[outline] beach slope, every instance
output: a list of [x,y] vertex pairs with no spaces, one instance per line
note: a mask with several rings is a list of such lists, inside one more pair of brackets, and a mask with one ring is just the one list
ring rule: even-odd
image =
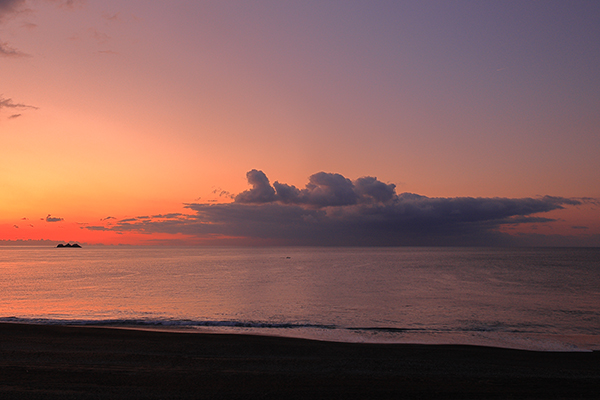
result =
[[417,398],[454,399],[596,399],[600,390],[600,352],[570,353],[537,352],[470,346],[442,345],[401,345],[334,343],[289,338],[215,334],[203,334],[83,327],[50,326],[3,323],[0,327],[0,399],[127,399],[133,398],[208,399],[276,399],[413,399]]

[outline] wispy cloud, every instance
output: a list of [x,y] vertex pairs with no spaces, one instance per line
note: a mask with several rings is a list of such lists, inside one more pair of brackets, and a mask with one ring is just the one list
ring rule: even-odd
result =
[[105,14],[104,13],[103,18],[109,21],[116,22],[120,22],[121,20],[120,13],[113,13],[111,14]]
[[30,22],[24,22],[21,26],[22,28],[29,29],[34,29],[38,27],[38,25],[34,23]]
[[382,182],[376,178],[367,176],[353,181],[339,174],[322,172],[312,175],[303,190],[277,181],[272,186],[263,171],[253,170],[246,175],[252,188],[237,195],[233,202],[224,204],[189,203],[184,206],[194,214],[167,214],[130,218],[119,220],[109,227],[101,226],[85,227],[92,230],[132,231],[151,234],[156,233],[184,234],[199,237],[239,237],[261,240],[276,244],[323,245],[495,245],[511,243],[515,238],[499,232],[501,226],[550,222],[555,221],[537,214],[583,204],[585,200],[548,196],[533,198],[432,198],[411,193],[396,194],[394,184]]
[[[25,0],[0,0],[0,24],[1,24],[8,19],[22,13],[26,13],[32,11],[34,2]],[[0,41],[0,57],[29,57],[30,55],[12,47],[12,46],[5,42]],[[54,4],[58,7],[72,9],[85,3],[85,0],[43,0]],[[29,28],[35,27],[38,25],[28,22],[26,22],[21,26]]]
[[29,57],[30,55],[26,53],[20,51],[10,46],[8,43],[4,42],[0,42],[0,57]]
[[61,7],[66,8],[75,8],[81,6],[85,4],[86,0],[46,0],[48,1],[56,4]]
[[229,198],[227,199],[232,199],[236,196],[229,192],[220,188],[217,188],[212,191],[212,194],[215,194],[219,196],[220,197]]
[[91,38],[92,38],[99,44],[103,45],[109,42],[111,39],[110,35],[109,35],[94,28],[90,28],[88,31]]
[[37,107],[25,104],[19,103],[15,103],[9,98],[3,98],[0,94],[0,110],[4,108],[26,108],[37,109]]
[[[4,109],[12,110],[33,109],[38,109],[38,107],[33,106],[21,103],[14,103],[11,98],[3,98],[0,94],[0,113]],[[15,119],[21,116],[21,113],[15,113],[17,114],[12,114],[7,118],[11,119]]]
[[[26,0],[0,0],[0,25],[6,20],[16,14],[23,11],[26,7]],[[14,48],[6,42],[0,41],[0,57],[11,58],[25,57],[28,56],[27,54],[18,50]]]

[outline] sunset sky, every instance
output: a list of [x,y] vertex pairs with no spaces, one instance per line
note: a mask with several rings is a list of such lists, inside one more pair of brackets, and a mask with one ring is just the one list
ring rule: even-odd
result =
[[43,240],[103,244],[514,245],[600,246],[600,1],[316,1],[0,0],[0,242],[10,244]]

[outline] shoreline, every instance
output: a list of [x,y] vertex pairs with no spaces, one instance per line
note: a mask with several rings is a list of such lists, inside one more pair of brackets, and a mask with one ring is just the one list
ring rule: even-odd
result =
[[[75,325],[65,324],[62,326],[70,326],[93,327],[111,329],[119,329],[196,334],[208,334],[241,335],[265,337],[273,337],[306,340],[330,343],[338,343],[386,345],[410,345],[467,346],[541,352],[589,352],[600,351],[597,336],[585,335],[560,335],[544,334],[530,335],[528,339],[518,338],[480,336],[476,337],[471,333],[465,333],[461,335],[456,333],[436,333],[426,337],[422,332],[416,335],[407,334],[401,341],[397,338],[389,339],[375,339],[367,337],[348,336],[342,337],[336,335],[330,336],[319,334],[298,333],[293,331],[282,334],[276,331],[267,332],[263,329],[242,328],[238,330],[229,328],[217,327],[199,327],[195,326],[187,327],[174,326],[132,325],[113,326],[109,325]],[[577,336],[577,341],[572,339]]]
[[[329,342],[352,343],[385,344],[459,345],[487,347],[520,350],[558,352],[587,352],[600,351],[600,335],[566,333],[562,334],[529,332],[525,334],[512,334],[504,332],[486,331],[445,332],[420,330],[414,333],[409,329],[398,329],[389,334],[385,328],[348,328],[338,327],[317,329],[313,326],[305,327],[298,325],[291,328],[277,328],[267,329],[263,327],[244,326],[195,323],[191,321],[185,321],[181,324],[170,321],[165,323],[141,320],[137,322],[110,320],[103,321],[85,320],[33,320],[6,317],[0,319],[0,323],[13,323],[26,325],[92,327],[111,329],[126,329],[165,332],[179,332],[193,334],[220,334],[266,336],[303,339]],[[369,333],[375,330],[380,330],[376,336]]]
[[600,389],[600,352],[567,352],[535,351],[463,345],[346,343],[284,337],[218,333],[178,332],[149,329],[25,324],[0,322],[0,398],[31,399],[108,398],[287,398],[291,399],[318,398],[485,398],[566,398],[595,399]]

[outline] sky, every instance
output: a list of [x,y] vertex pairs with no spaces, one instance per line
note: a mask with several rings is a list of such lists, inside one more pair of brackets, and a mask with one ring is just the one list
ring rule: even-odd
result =
[[0,244],[72,242],[112,245],[371,245],[600,246],[600,1],[308,1],[0,0]]

